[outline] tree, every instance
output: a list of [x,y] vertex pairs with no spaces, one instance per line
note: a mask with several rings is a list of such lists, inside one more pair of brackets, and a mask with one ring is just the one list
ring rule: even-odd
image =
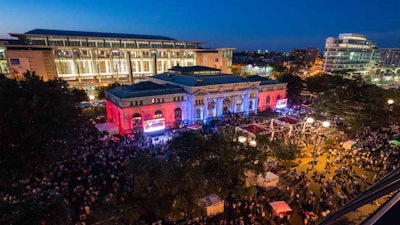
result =
[[96,91],[97,98],[100,99],[105,99],[105,91],[110,89],[114,89],[113,88],[121,86],[119,83],[114,83],[112,84],[107,86],[103,86],[97,87],[95,91]]
[[305,79],[305,85],[307,90],[314,93],[319,93],[327,91],[343,85],[347,82],[347,80],[340,76],[334,76],[327,74],[323,74],[316,76],[312,76]]
[[75,105],[79,102],[83,100],[85,95],[78,91],[71,91],[65,81],[59,80],[52,80],[45,82],[38,76],[34,73],[27,71],[24,75],[24,79],[20,80],[10,79],[3,76],[0,79],[0,103],[4,110],[0,116],[0,153],[1,159],[0,169],[3,175],[2,179],[10,178],[24,172],[33,170],[42,164],[48,159],[56,155],[56,151],[50,151],[51,147],[46,147],[54,144],[61,143],[77,134],[74,132],[81,122],[78,116],[79,112]]
[[290,105],[296,105],[301,104],[301,100],[300,95],[303,89],[303,80],[299,77],[289,73],[285,73],[278,76],[277,77],[277,78],[280,82],[287,83],[287,95],[288,101]]

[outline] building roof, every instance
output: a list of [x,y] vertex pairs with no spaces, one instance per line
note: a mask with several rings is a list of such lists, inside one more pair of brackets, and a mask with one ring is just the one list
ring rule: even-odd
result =
[[168,37],[156,35],[131,34],[113,33],[94,32],[80,31],[55,30],[43,29],[34,29],[23,34],[28,35],[36,35],[57,36],[66,36],[87,37],[91,37],[112,38],[137,39],[141,39],[162,40],[167,40],[176,41],[176,40]]
[[221,71],[220,69],[212,68],[213,67],[199,66],[189,66],[187,67],[175,66],[168,70],[172,73],[187,74],[205,74],[203,75],[209,74],[213,74],[220,73]]
[[213,67],[201,66],[184,66],[186,67],[180,66],[175,66],[168,70],[175,71],[187,72],[200,71],[220,71],[220,69],[212,68]]
[[164,85],[154,83],[150,81],[146,81],[138,83],[132,85],[126,86],[117,87],[106,91],[120,98],[129,98],[140,97],[151,96],[171,94],[182,93],[187,93],[181,87],[173,85],[168,84],[164,84]]
[[212,85],[225,84],[234,83],[253,82],[246,78],[242,77],[232,74],[216,74],[208,75],[184,74],[168,73],[169,72],[151,76],[150,79],[156,79],[188,86],[203,86]]
[[266,77],[264,77],[257,75],[251,75],[253,76],[249,76],[246,78],[250,81],[259,81],[261,82],[260,85],[277,84],[282,82],[280,82],[275,80],[272,80]]

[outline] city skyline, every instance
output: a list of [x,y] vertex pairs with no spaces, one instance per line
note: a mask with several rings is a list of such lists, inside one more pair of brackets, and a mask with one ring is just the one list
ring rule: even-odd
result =
[[237,50],[250,50],[290,51],[294,48],[316,47],[322,52],[327,37],[336,37],[341,33],[357,33],[365,35],[380,48],[400,47],[400,17],[395,10],[400,6],[400,2],[392,0],[379,1],[375,0],[361,1],[356,0],[346,1],[340,0],[328,5],[324,2],[315,2],[306,4],[298,1],[270,2],[256,0],[251,3],[235,0],[229,2],[204,0],[200,3],[175,0],[170,1],[160,0],[157,4],[138,1],[119,0],[115,1],[104,0],[92,1],[58,1],[38,0],[16,1],[4,0],[3,5],[3,16],[6,22],[0,26],[0,38],[10,38],[9,33],[24,33],[37,28],[48,29],[137,34],[158,35],[170,37],[179,40],[204,42],[203,46],[213,48],[231,47]]

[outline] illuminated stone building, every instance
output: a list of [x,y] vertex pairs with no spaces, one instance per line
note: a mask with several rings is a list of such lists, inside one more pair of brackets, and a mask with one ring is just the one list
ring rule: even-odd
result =
[[[152,35],[125,34],[54,30],[37,29],[21,34],[11,33],[11,37],[15,37],[19,39],[6,44],[6,55],[9,67],[14,73],[22,74],[27,70],[34,71],[45,79],[60,78],[66,80],[72,87],[94,87],[112,83],[129,84],[136,83],[143,80],[148,76],[164,72],[174,66],[193,66],[199,63],[205,66],[217,66],[224,71],[229,71],[232,61],[232,49],[218,49],[211,52],[201,47],[199,42],[183,41],[176,40],[168,37]],[[209,65],[212,60],[213,64]]]
[[167,72],[151,76],[148,81],[126,86],[117,87],[106,91],[106,101],[107,119],[119,127],[121,133],[129,133],[137,131],[151,132],[157,130],[179,126],[180,124],[207,123],[214,118],[218,118],[228,113],[257,114],[258,112],[286,106],[286,90],[287,84],[258,76],[242,77],[235,75],[222,73],[217,69],[199,66],[192,67],[174,67]]

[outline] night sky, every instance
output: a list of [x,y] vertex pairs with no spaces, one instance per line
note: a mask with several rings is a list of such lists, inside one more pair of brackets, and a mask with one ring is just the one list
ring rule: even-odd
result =
[[205,42],[204,47],[231,47],[240,50],[254,50],[289,51],[294,48],[317,47],[322,52],[326,37],[337,37],[339,33],[363,33],[379,47],[400,47],[400,0],[333,0],[329,1],[313,0],[235,0],[228,1],[214,0],[205,0],[201,1],[187,0],[74,0],[2,0],[0,5],[2,18],[0,25],[0,38],[8,38],[10,33],[23,33],[37,28],[67,30],[138,34],[161,35],[181,40]]

